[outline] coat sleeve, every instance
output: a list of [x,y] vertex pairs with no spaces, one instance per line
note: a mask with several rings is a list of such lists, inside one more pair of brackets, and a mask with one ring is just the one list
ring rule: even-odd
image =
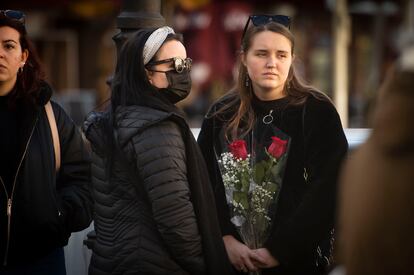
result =
[[204,157],[208,170],[215,198],[216,204],[216,208],[220,226],[222,236],[227,235],[232,235],[236,237],[238,236],[237,232],[230,220],[229,208],[226,200],[224,186],[222,180],[220,171],[218,165],[214,147],[214,141],[216,138],[216,130],[214,123],[214,117],[204,119],[197,141]]
[[327,236],[334,225],[334,220],[336,201],[337,179],[339,170],[347,151],[348,145],[338,114],[335,108],[331,103],[313,99],[308,100],[305,120],[304,145],[306,149],[305,164],[308,171],[308,186],[300,204],[285,224],[279,227],[277,231],[273,233],[264,245],[283,265],[300,265],[304,259],[309,260],[309,255],[316,255],[316,249],[320,241]]
[[68,233],[82,230],[86,228],[90,225],[92,218],[92,199],[90,191],[90,168],[91,162],[89,149],[87,147],[79,129],[60,106],[52,101],[52,105],[55,116],[59,134],[61,153],[61,167],[57,175],[56,186],[61,208],[63,213],[64,223],[66,229]]
[[203,274],[205,270],[205,265],[202,253],[202,243],[192,202],[187,174],[185,144],[178,125],[171,121],[163,121],[146,129],[132,139],[133,145],[136,155],[138,173],[146,191],[151,207],[154,220],[167,248],[174,259],[186,270],[193,274]]

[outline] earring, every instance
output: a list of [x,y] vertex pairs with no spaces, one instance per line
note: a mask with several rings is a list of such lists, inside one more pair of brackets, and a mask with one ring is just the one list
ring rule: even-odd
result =
[[246,75],[245,82],[245,86],[248,87],[249,87],[249,84],[250,80],[248,75]]
[[22,66],[20,67],[18,71],[20,74],[23,73],[23,69],[25,64],[25,62],[22,62]]

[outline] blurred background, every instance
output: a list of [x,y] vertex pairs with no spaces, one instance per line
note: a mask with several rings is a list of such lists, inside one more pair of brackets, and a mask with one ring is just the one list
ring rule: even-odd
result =
[[[368,114],[386,71],[398,58],[406,33],[413,30],[413,0],[382,1],[378,0],[313,0],[274,1],[266,0],[245,1],[223,0],[138,0],[132,1],[110,0],[1,0],[0,9],[17,9],[25,12],[28,32],[36,46],[46,70],[48,80],[56,90],[55,98],[69,113],[77,124],[81,124],[86,114],[93,109],[99,109],[111,94],[107,82],[113,72],[116,62],[117,48],[113,38],[126,26],[121,27],[116,17],[134,9],[146,8],[151,1],[165,22],[183,34],[188,54],[193,60],[193,92],[180,106],[187,112],[191,127],[199,127],[203,116],[212,102],[232,87],[242,31],[249,14],[255,13],[291,15],[292,19],[292,31],[296,38],[296,54],[301,73],[308,82],[325,92],[334,100],[345,128],[368,128]],[[145,11],[135,10],[132,15],[146,16]]]

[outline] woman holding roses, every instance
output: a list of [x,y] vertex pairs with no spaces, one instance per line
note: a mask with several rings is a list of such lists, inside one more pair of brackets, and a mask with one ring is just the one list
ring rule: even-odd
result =
[[[294,38],[289,29],[290,18],[282,15],[270,16],[252,15],[247,22],[242,39],[238,80],[236,87],[212,106],[203,123],[198,141],[206,161],[215,194],[217,210],[223,237],[229,258],[235,269],[242,272],[258,270],[264,274],[319,274],[326,264],[329,251],[324,251],[323,242],[329,243],[334,222],[337,173],[347,150],[347,142],[337,111],[327,96],[312,87],[303,84],[296,73],[294,63]],[[241,229],[245,219],[240,219],[240,215],[230,210],[239,207],[239,213],[250,204],[242,205],[247,200],[253,200],[251,193],[252,188],[242,186],[230,191],[228,187],[232,186],[231,167],[240,167],[241,158],[236,158],[229,163],[226,151],[232,156],[245,151],[246,159],[251,163],[250,170],[255,181],[259,173],[261,177],[266,173],[260,172],[277,163],[285,163],[278,168],[275,174],[279,179],[278,188],[273,194],[273,202],[266,211],[269,228],[265,240],[256,247],[249,246]],[[256,161],[261,154],[264,162]],[[237,153],[233,147],[238,144]],[[260,227],[252,229],[260,232]]]

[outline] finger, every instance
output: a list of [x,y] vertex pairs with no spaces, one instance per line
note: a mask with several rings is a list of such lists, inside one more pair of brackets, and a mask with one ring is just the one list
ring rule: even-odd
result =
[[244,268],[246,267],[242,257],[240,257],[234,265],[235,268],[239,271]]
[[251,254],[250,252],[250,257],[252,261],[257,262],[261,264],[266,264],[266,259],[260,255],[258,255],[260,254],[254,251],[253,250]]
[[256,250],[252,250],[249,255],[250,257],[250,261],[258,268],[265,268],[267,265],[266,259],[258,253],[257,252]]
[[257,267],[253,264],[249,257],[245,257],[247,258],[243,258],[243,260],[245,267],[248,267],[246,268],[250,271],[257,271]]
[[255,260],[252,260],[252,262],[258,269],[261,268],[266,268],[267,266],[266,264]]
[[254,266],[258,269],[257,270],[264,268],[267,268],[267,265],[259,262],[254,262]]
[[243,266],[242,264],[237,270],[240,272],[245,272],[243,273],[247,272],[248,272],[248,271],[247,267]]
[[242,271],[242,272],[247,273],[249,273],[249,271],[257,271],[257,269],[255,270],[250,270],[246,267],[244,267]]

